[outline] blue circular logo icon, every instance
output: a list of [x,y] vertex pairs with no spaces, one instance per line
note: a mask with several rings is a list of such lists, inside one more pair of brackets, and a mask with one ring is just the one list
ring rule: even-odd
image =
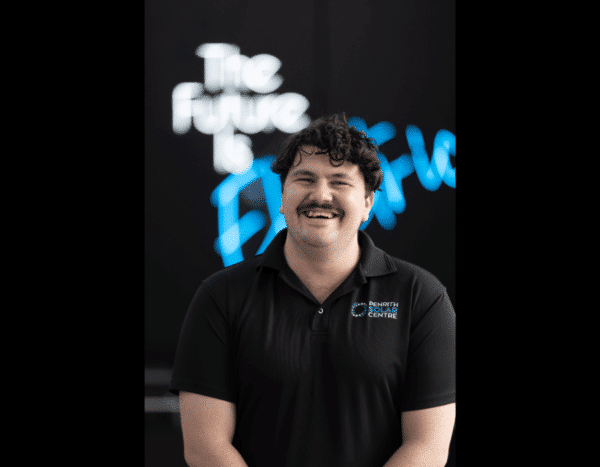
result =
[[[366,314],[368,307],[366,303],[354,303],[352,306],[351,312],[354,317],[362,317]],[[358,307],[363,307],[362,313],[358,313],[354,310]]]

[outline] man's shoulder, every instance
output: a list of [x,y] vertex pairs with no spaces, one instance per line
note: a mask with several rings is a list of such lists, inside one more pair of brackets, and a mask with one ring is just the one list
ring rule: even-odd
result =
[[256,277],[260,272],[260,260],[262,255],[257,255],[240,262],[226,267],[208,276],[201,284],[215,294],[229,293],[233,291],[241,292],[243,290],[252,286]]
[[386,261],[393,266],[397,270],[392,274],[395,274],[397,278],[403,282],[407,282],[413,285],[425,285],[434,290],[441,292],[445,291],[445,287],[441,282],[433,273],[423,267],[410,262],[390,255],[384,252]]
[[365,276],[375,280],[377,282],[382,281],[385,286],[397,286],[399,281],[403,284],[413,285],[425,283],[433,286],[437,289],[445,290],[445,288],[441,283],[437,277],[425,268],[400,258],[393,256],[376,245],[367,233],[360,230],[359,235],[359,241],[364,255],[361,261]]

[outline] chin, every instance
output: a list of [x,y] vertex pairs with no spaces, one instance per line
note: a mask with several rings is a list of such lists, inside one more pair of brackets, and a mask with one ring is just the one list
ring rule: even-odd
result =
[[[324,232],[320,233],[316,232],[308,232],[301,228],[298,228],[291,232],[293,237],[297,242],[301,242],[309,245],[315,247],[325,247],[337,242],[340,238],[339,232]],[[288,234],[290,231],[288,228]]]

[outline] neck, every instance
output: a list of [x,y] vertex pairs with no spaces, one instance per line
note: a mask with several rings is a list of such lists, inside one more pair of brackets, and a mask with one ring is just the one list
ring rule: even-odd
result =
[[343,275],[347,276],[356,266],[360,257],[360,249],[357,236],[344,243],[341,242],[326,246],[298,245],[288,234],[284,246],[284,254],[287,262],[291,269],[301,278],[306,274],[333,277]]

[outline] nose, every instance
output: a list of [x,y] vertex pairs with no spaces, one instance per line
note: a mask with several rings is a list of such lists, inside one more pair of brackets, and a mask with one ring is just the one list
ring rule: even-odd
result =
[[333,199],[333,195],[332,190],[328,183],[327,179],[322,179],[314,183],[310,198],[315,202],[321,205],[326,204],[332,204]]

